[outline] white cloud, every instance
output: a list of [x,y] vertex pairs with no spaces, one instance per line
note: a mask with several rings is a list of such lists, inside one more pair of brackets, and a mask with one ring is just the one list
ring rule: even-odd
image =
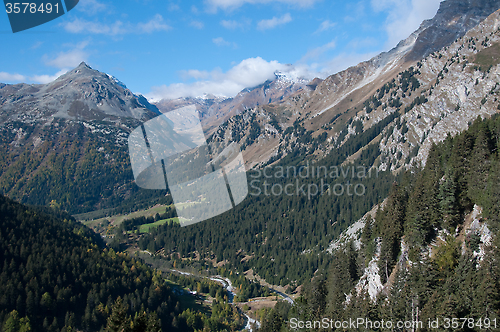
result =
[[257,28],[260,30],[265,30],[274,28],[277,26],[282,25],[288,23],[292,21],[292,16],[288,13],[280,17],[274,17],[271,19],[266,20],[262,20],[258,23]]
[[64,23],[64,28],[67,32],[74,33],[81,33],[102,34],[115,36],[118,35],[125,34],[129,31],[124,25],[124,23],[118,20],[111,24],[106,24],[95,21],[94,22],[83,20],[84,19],[75,18],[73,21]]
[[346,45],[346,49],[356,49],[370,47],[376,47],[379,43],[380,42],[376,39],[371,37],[368,37],[364,38],[356,38],[352,40]]
[[358,65],[360,63],[368,60],[379,54],[379,52],[371,52],[369,53],[343,53],[339,55],[327,62],[322,65],[319,71],[324,74],[320,75],[324,77],[337,73],[338,73],[350,67]]
[[228,29],[229,29],[233,30],[238,28],[240,26],[240,22],[233,20],[223,20],[220,22],[222,26]]
[[170,3],[168,6],[168,10],[172,12],[173,11],[177,11],[181,10],[180,6],[179,5],[174,3]]
[[388,17],[385,26],[388,36],[386,47],[390,48],[396,46],[398,42],[406,38],[418,28],[423,20],[432,18],[436,13],[439,7],[441,0],[371,0],[371,4],[375,11],[384,11],[388,12]]
[[57,68],[63,70],[69,68],[73,68],[79,65],[83,61],[87,61],[89,54],[85,50],[86,46],[88,45],[88,41],[84,41],[76,45],[73,49],[66,52],[60,52],[55,58],[49,59],[47,55],[42,58],[46,65]]
[[196,21],[194,20],[190,23],[190,27],[191,26],[197,29],[201,29],[200,30],[204,28],[204,23],[200,21]]
[[238,29],[243,29],[247,27],[251,24],[251,20],[249,19],[243,19],[239,20],[223,20],[220,22],[223,27],[227,29],[233,30]]
[[349,23],[358,22],[365,16],[366,16],[366,10],[365,5],[363,1],[362,1],[355,3],[351,3],[349,2],[346,7],[349,14],[350,15],[348,15],[344,17],[344,21]]
[[[274,78],[274,73],[277,71],[284,73],[289,77],[311,79],[316,77],[325,78],[376,56],[379,52],[372,52],[370,53],[344,53],[326,62],[319,62],[308,64],[303,62],[293,65],[287,65],[274,61],[267,61],[259,57],[244,60],[226,72],[218,68],[212,71],[189,70],[180,72],[181,77],[186,80],[195,79],[194,83],[180,83],[168,85],[156,86],[152,87],[150,93],[146,94],[147,98],[153,101],[158,101],[162,99],[173,99],[187,97],[199,97],[208,94],[227,97],[233,97],[245,88],[251,88],[263,83],[267,80]],[[335,47],[335,43],[333,41],[317,49],[327,50]]]
[[96,0],[80,0],[77,7],[76,8],[80,11],[82,11],[90,15],[93,15],[99,12],[102,12],[108,9],[108,6]]
[[138,23],[137,26],[140,32],[149,34],[158,31],[167,31],[171,29],[171,27],[165,23],[163,18],[161,14],[156,14],[149,22],[145,23]]
[[50,57],[47,55],[42,56],[42,61],[45,65],[59,69],[54,75],[35,75],[28,77],[18,74],[11,74],[3,72],[0,72],[0,82],[14,83],[31,81],[32,82],[44,84],[52,82],[60,76],[79,65],[83,61],[87,61],[89,54],[84,50],[90,42],[84,41],[76,45],[72,45],[72,49],[62,52],[57,53],[54,57]]
[[212,40],[214,44],[216,44],[218,46],[229,46],[230,44],[230,43],[226,41],[221,37],[217,37],[219,38],[215,38]]
[[82,19],[76,18],[72,21],[63,23],[63,26],[66,31],[72,33],[82,33],[101,34],[113,36],[122,35],[132,33],[152,33],[158,31],[167,31],[172,28],[164,22],[162,15],[156,14],[151,20],[145,23],[140,23],[134,24],[118,20],[111,24],[107,24],[96,21],[87,21]]
[[217,9],[232,10],[242,6],[246,4],[267,4],[275,2],[287,4],[300,7],[307,7],[311,6],[315,3],[322,0],[205,0],[206,5],[210,11],[217,11]]
[[234,43],[229,42],[224,39],[225,38],[219,37],[217,38],[212,39],[213,43],[218,46],[222,47],[223,46],[231,46],[235,48],[238,46]]
[[277,61],[272,61],[268,62],[258,56],[257,58],[250,58],[244,60],[234,67],[229,70],[226,76],[230,81],[235,82],[246,87],[258,85],[267,80],[274,77],[274,71],[286,69],[286,65],[281,64]]
[[335,22],[332,22],[328,20],[324,20],[326,21],[323,21],[318,29],[315,33],[318,33],[329,30],[333,28],[337,25]]
[[5,83],[15,83],[24,82],[26,81],[26,77],[17,73],[13,74],[5,72],[0,72],[0,82]]
[[297,68],[288,66],[275,61],[267,61],[259,57],[244,60],[225,73],[218,68],[211,72],[193,70],[181,72],[181,75],[186,78],[204,79],[201,81],[197,81],[193,83],[182,83],[152,87],[152,92],[147,95],[150,100],[171,99],[185,97],[196,97],[208,94],[230,97],[234,96],[242,90],[249,87],[253,87],[273,78],[276,71],[294,71],[299,75],[306,71],[302,68]]
[[374,44],[374,40],[367,38],[365,39],[356,39],[350,42],[346,49],[351,50],[349,51],[340,53],[332,58],[330,56],[327,52],[336,48],[338,44],[333,40],[326,44],[313,49],[307,52],[294,67],[297,68],[301,67],[303,73],[302,77],[313,79],[315,77],[324,78],[342,71],[350,67],[355,66],[374,57],[380,53],[380,51],[376,51],[364,53],[354,51],[358,48],[361,48],[365,46],[371,46]]
[[30,48],[33,50],[37,49],[43,45],[43,42],[42,41],[38,41]]
[[75,49],[67,52],[62,52],[55,58],[51,60],[46,61],[47,65],[58,68],[62,68],[75,67],[83,61],[87,61],[88,53],[84,51],[79,49]]
[[[193,78],[197,80],[204,79],[209,79],[210,77],[215,75],[215,71],[211,73],[207,71],[203,71],[192,69],[193,70],[180,71],[179,73],[181,77],[185,80],[187,80]],[[220,70],[217,71],[220,72]]]
[[58,78],[60,76],[66,73],[70,69],[64,69],[59,71],[54,75],[37,75],[30,77],[30,79],[31,81],[43,84],[46,84],[51,82]]

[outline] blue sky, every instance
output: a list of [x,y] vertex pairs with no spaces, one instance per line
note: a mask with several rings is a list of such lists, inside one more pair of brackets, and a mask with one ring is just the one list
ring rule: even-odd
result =
[[292,75],[308,78],[325,77],[390,49],[418,28],[422,20],[432,18],[438,9],[440,0],[365,0],[355,1],[319,0],[207,0],[191,1],[169,0],[81,0],[77,7],[62,17],[33,29],[12,34],[6,12],[0,13],[0,36],[1,42],[0,83],[47,83],[84,61],[95,69],[113,75],[124,83],[135,93],[142,93],[152,100],[210,94],[232,96],[243,89],[257,85],[272,77],[275,70],[285,71]]

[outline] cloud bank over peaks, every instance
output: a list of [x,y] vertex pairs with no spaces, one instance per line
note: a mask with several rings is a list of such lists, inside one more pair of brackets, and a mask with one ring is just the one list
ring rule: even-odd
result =
[[185,79],[194,79],[196,82],[188,83],[179,83],[152,87],[151,92],[145,96],[151,101],[158,101],[162,99],[172,99],[190,97],[200,97],[209,94],[221,97],[233,97],[246,88],[251,88],[259,85],[268,80],[275,79],[275,72],[282,72],[287,78],[296,80],[301,79],[312,79],[316,76],[305,66],[299,66],[282,64],[277,61],[267,61],[260,57],[250,58],[244,60],[226,72],[216,69],[210,72],[205,71],[193,70],[184,71],[179,74]]
[[14,73],[0,72],[0,82],[11,83],[16,83],[24,81],[26,78],[25,76],[17,73]]

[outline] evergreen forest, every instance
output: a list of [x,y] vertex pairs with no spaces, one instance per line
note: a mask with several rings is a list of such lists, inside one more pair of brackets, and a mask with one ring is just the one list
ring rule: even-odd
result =
[[[294,306],[282,302],[269,312],[263,322],[262,331],[291,331],[290,319],[314,322],[326,318],[340,322],[360,318],[372,321],[411,322],[423,322],[418,331],[433,331],[428,322],[440,322],[439,330],[470,331],[498,331],[500,316],[500,238],[496,236],[500,226],[500,164],[500,117],[496,116],[491,119],[475,121],[467,131],[433,146],[424,169],[410,169],[394,184],[384,205],[380,207],[374,219],[368,218],[360,238],[359,249],[352,240],[334,252],[330,267],[307,282]],[[378,272],[384,286],[374,299],[365,289],[356,288],[370,261],[377,262]],[[473,216],[477,210],[476,216],[487,228],[471,228]],[[361,324],[355,330],[364,331],[382,330]],[[325,327],[314,330],[332,331],[336,328]],[[304,327],[303,331],[313,330]],[[446,320],[455,318],[455,322]]]
[[[7,332],[30,331],[124,331],[128,332],[185,331],[205,330],[210,331],[229,331],[239,328],[243,323],[237,310],[225,301],[226,291],[216,282],[200,282],[200,289],[214,295],[211,312],[197,312],[181,303],[181,299],[173,292],[172,281],[166,282],[166,276],[125,253],[118,253],[106,247],[100,237],[66,213],[48,208],[27,207],[0,195],[0,330]],[[187,281],[171,276],[173,281],[185,286]]]

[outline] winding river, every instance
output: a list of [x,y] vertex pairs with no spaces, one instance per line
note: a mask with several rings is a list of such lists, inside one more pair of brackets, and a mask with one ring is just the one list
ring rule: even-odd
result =
[[[233,305],[235,295],[233,286],[230,280],[226,278],[219,276],[214,276],[210,277],[203,277],[219,283],[227,290],[228,294],[228,302]],[[261,325],[259,321],[249,317],[245,312],[239,311],[245,316],[247,321],[246,326],[242,329],[248,331],[253,332],[252,326],[256,325],[259,329]],[[193,274],[176,270],[171,271],[184,275],[194,276]]]

